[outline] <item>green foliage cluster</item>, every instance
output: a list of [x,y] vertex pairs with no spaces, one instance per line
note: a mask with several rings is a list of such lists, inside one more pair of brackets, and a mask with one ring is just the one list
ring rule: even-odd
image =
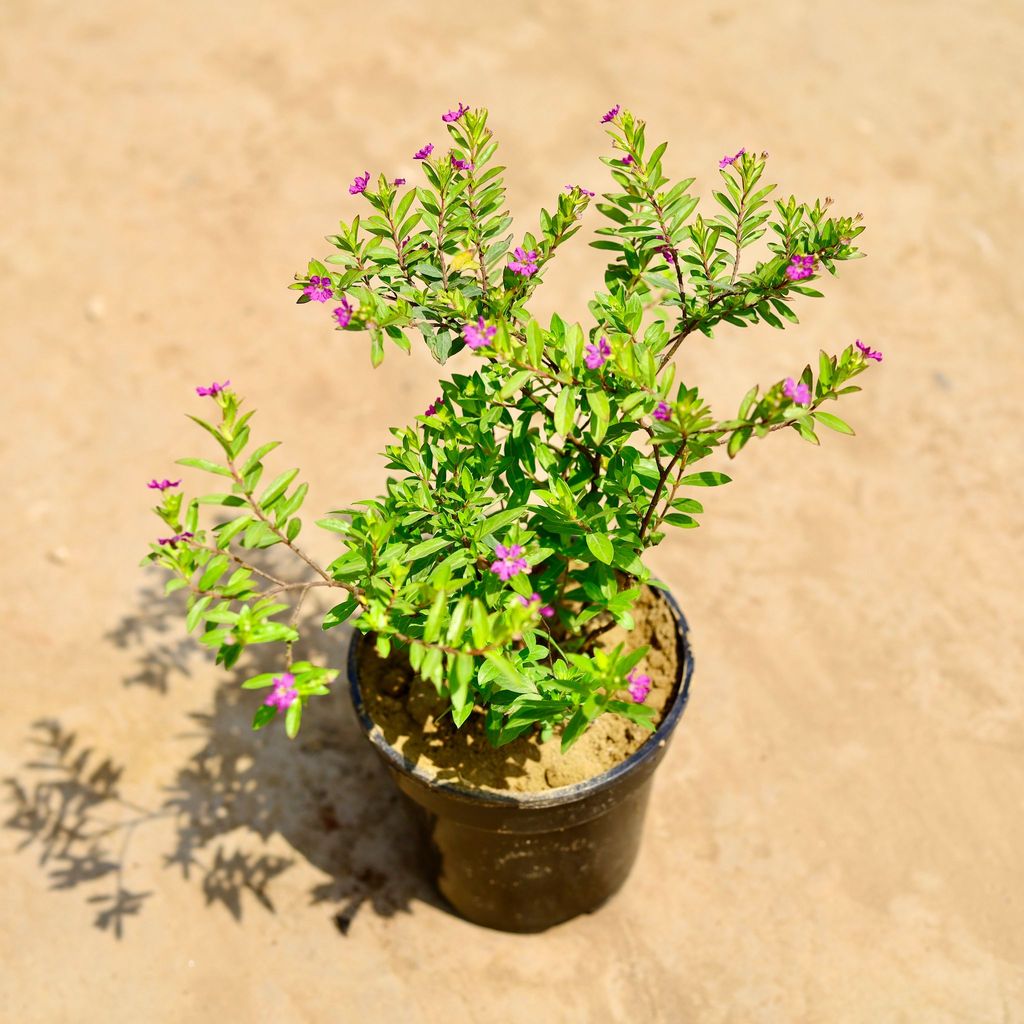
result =
[[[397,646],[448,701],[457,726],[477,711],[496,746],[536,727],[568,747],[599,714],[611,711],[650,727],[651,709],[625,697],[626,679],[646,651],[600,650],[596,640],[614,624],[632,627],[631,609],[644,584],[657,585],[642,557],[673,528],[694,528],[704,507],[694,494],[730,479],[704,462],[721,450],[732,459],[750,439],[788,428],[814,444],[818,426],[852,434],[845,422],[822,406],[859,389],[849,382],[868,367],[863,351],[852,345],[767,388],[751,387],[730,419],[715,415],[693,382],[678,380],[673,355],[691,334],[712,335],[718,324],[786,326],[794,299],[821,295],[807,280],[788,273],[795,257],[812,257],[815,275],[858,255],[859,218],[833,216],[826,201],[770,200],[775,186],[762,183],[766,156],[743,153],[722,168],[714,216],[700,214],[690,179],[672,183],[662,170],[666,143],[648,147],[644,122],[623,111],[607,124],[614,155],[604,158],[613,184],[594,205],[606,221],[591,244],[609,254],[603,287],[593,296],[585,322],[535,319],[528,306],[558,248],[578,231],[593,194],[568,186],[518,246],[531,253],[536,273],[519,273],[508,266],[514,241],[487,111],[470,110],[448,125],[452,148],[422,162],[425,184],[405,188],[382,177],[360,197],[372,208],[328,238],[337,251],[310,265],[293,286],[309,302],[312,277],[329,280],[330,295],[343,304],[339,330],[369,333],[372,364],[381,363],[388,341],[407,351],[417,333],[439,363],[460,351],[475,328],[495,330],[441,386],[442,399],[411,425],[395,429],[384,454],[392,474],[383,495],[320,518],[316,525],[337,535],[343,550],[331,564],[320,566],[297,544],[306,489],[293,468],[263,484],[264,461],[276,444],[250,445],[250,418],[231,389],[214,394],[219,420],[195,420],[221,448],[219,460],[181,459],[222,481],[223,490],[188,500],[169,490],[157,511],[178,540],[154,545],[148,559],[171,571],[168,590],[188,589],[188,627],[230,667],[249,644],[282,643],[298,696],[284,714],[293,735],[309,697],[326,692],[335,672],[290,659],[301,600],[312,587],[336,588],[342,597],[323,622],[325,630],[347,621],[373,637],[382,656]],[[275,546],[289,548],[305,575],[285,580],[255,566],[249,552]],[[519,545],[530,570],[502,579],[492,570],[498,545]],[[201,506],[215,506],[221,514],[215,526],[201,526]],[[260,728],[278,712],[261,704],[253,723]],[[273,674],[248,681],[253,688],[272,685]],[[757,260],[743,257],[765,235]],[[795,382],[805,387],[806,401],[793,400]],[[601,362],[601,338],[611,352]]]

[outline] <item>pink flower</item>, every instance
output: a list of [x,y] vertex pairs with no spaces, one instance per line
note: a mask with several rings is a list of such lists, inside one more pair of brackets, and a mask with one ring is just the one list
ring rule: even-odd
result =
[[595,193],[586,189],[579,185],[566,184],[564,187],[564,191],[572,192],[574,189],[579,191],[583,195],[590,197],[594,197]]
[[653,414],[655,419],[662,421],[667,421],[671,419],[672,414],[671,407],[664,401],[660,401],[657,406]]
[[398,186],[403,186],[407,183],[405,178],[395,178],[393,181],[393,185],[397,187]]
[[618,114],[620,110],[620,105],[617,104],[602,116],[601,123],[606,123],[612,121]]
[[193,538],[194,534],[191,532],[186,531],[167,538],[158,538],[158,543],[162,546],[173,546],[183,541]]
[[620,159],[620,163],[625,166],[631,166],[635,162],[634,158],[631,154],[627,154]]
[[525,607],[529,607],[535,604],[542,606],[537,609],[541,615],[546,618],[554,617],[555,611],[551,605],[541,605],[542,600],[541,595],[535,592],[528,598],[520,595],[518,598],[519,602]]
[[585,347],[585,352],[584,361],[589,369],[594,370],[600,368],[606,361],[612,352],[611,348],[607,341],[606,337],[602,336],[597,344],[587,343]]
[[336,320],[339,328],[345,328],[350,323],[354,310],[352,306],[345,297],[342,297],[341,304],[332,311],[332,314]]
[[439,409],[443,407],[443,397],[439,396],[429,405],[424,412],[423,416],[432,416],[438,413]]
[[486,324],[484,318],[480,315],[476,325],[466,324],[462,332],[467,346],[473,350],[490,345],[497,332],[496,326]]
[[468,160],[456,158],[453,152],[450,156],[450,161],[453,168],[457,170],[468,171],[473,170],[474,165]]
[[356,176],[353,182],[349,187],[349,193],[353,195],[359,194],[364,192],[368,185],[370,176],[369,171],[365,171],[363,176]]
[[536,250],[525,251],[521,246],[515,249],[509,260],[508,269],[515,273],[528,277],[538,273],[537,258],[538,254]]
[[720,160],[719,167],[721,169],[731,165],[745,153],[745,148],[741,148],[734,156],[725,156]]
[[787,378],[784,382],[782,392],[784,396],[792,400],[795,404],[802,405],[809,405],[811,401],[811,393],[808,385],[802,382],[796,383],[793,378]]
[[490,571],[498,575],[501,580],[506,582],[519,573],[530,573],[530,568],[526,560],[523,556],[523,549],[518,543],[506,546],[498,544],[495,550],[498,559],[491,564]]
[[434,149],[433,143],[427,143],[422,147],[413,155],[413,159],[418,160],[424,160],[428,158]]
[[197,396],[204,397],[211,397],[215,396],[227,388],[231,380],[227,380],[221,384],[214,382],[208,387],[199,386],[195,388]]
[[161,481],[154,479],[147,484],[147,488],[160,490],[162,492],[170,488],[180,486],[182,480],[172,481],[166,478]]
[[815,273],[816,267],[816,258],[812,253],[804,256],[798,255],[792,257],[790,265],[786,268],[785,275],[790,281],[795,281],[811,277]]
[[[669,244],[659,247],[655,250],[665,258],[667,262],[678,263],[678,256],[674,247]],[[666,243],[670,240],[663,235],[658,234],[656,238]]]
[[280,712],[286,711],[298,698],[294,677],[291,673],[285,672],[279,677],[273,679],[271,693],[264,699],[263,704],[274,708]]
[[651,687],[651,678],[635,669],[628,674],[626,678],[629,684],[628,691],[635,704],[643,703],[648,695]]
[[469,108],[460,102],[457,110],[450,110],[441,117],[441,120],[446,123],[450,123],[458,121],[469,109]]
[[319,302],[325,302],[332,297],[333,286],[329,276],[321,276],[315,275],[310,277],[308,284],[302,290],[304,295],[309,296],[311,300]]
[[864,357],[866,359],[870,359],[879,362],[883,361],[883,356],[880,351],[871,349],[869,346],[864,344],[858,339],[855,343],[858,349]]

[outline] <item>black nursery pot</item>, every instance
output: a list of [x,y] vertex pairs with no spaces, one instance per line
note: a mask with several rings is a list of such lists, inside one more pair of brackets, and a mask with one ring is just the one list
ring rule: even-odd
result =
[[583,782],[538,793],[508,794],[462,788],[434,780],[389,744],[367,714],[361,694],[358,665],[360,646],[367,641],[358,632],[353,638],[347,663],[351,694],[362,729],[384,762],[420,826],[432,881],[458,914],[477,924],[510,932],[536,932],[598,908],[623,885],[636,859],[653,775],[688,702],[693,663],[685,618],[671,595],[659,591],[675,617],[678,671],[675,693],[659,727],[639,749],[617,766]]

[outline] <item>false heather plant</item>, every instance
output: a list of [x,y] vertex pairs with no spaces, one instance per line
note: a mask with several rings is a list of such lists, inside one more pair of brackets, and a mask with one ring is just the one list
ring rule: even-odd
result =
[[[249,644],[283,643],[283,670],[250,678],[244,686],[268,691],[254,711],[257,729],[282,714],[292,736],[311,697],[327,692],[336,670],[291,659],[301,601],[313,587],[340,593],[322,628],[348,622],[373,637],[382,657],[398,647],[449,703],[456,726],[478,711],[496,746],[536,727],[570,745],[596,716],[609,711],[650,727],[649,679],[636,668],[647,650],[602,650],[595,641],[614,624],[632,628],[631,609],[644,584],[656,584],[643,558],[673,528],[694,528],[704,508],[692,491],[726,483],[730,477],[705,464],[720,452],[733,459],[750,440],[788,429],[814,445],[818,426],[852,434],[851,427],[824,406],[858,389],[851,381],[882,355],[859,341],[764,387],[754,384],[725,419],[714,413],[693,381],[680,379],[673,358],[687,339],[728,326],[794,323],[793,300],[821,295],[812,281],[858,255],[859,218],[831,215],[828,201],[770,200],[775,186],[762,183],[767,157],[741,149],[719,161],[714,214],[699,214],[692,179],[669,181],[662,167],[666,143],[648,147],[645,124],[616,105],[600,118],[611,143],[602,159],[612,180],[595,206],[605,223],[591,244],[609,255],[603,283],[582,318],[535,319],[530,302],[559,250],[581,227],[595,194],[579,185],[558,189],[534,231],[513,232],[487,111],[458,105],[441,117],[449,141],[425,142],[414,154],[424,180],[411,188],[391,175],[356,174],[348,191],[367,207],[328,238],[335,252],[311,263],[293,285],[300,303],[325,303],[336,330],[368,334],[372,365],[380,365],[388,342],[407,352],[417,335],[439,363],[466,349],[439,397],[407,426],[396,427],[384,454],[392,474],[384,494],[316,521],[340,541],[339,557],[321,566],[298,544],[306,486],[293,468],[262,481],[275,442],[254,444],[250,413],[228,383],[197,387],[213,414],[192,417],[219,447],[219,457],[179,459],[223,483],[221,491],[188,498],[170,480],[154,481],[164,528],[147,558],[172,573],[166,589],[188,591],[187,626],[229,667]],[[286,548],[298,573],[280,576],[256,564],[252,551]],[[199,513],[210,505],[220,514],[211,525]]]

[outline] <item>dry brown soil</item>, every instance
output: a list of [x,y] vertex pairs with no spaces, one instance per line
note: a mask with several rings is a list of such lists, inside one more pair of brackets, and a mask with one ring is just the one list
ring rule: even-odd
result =
[[[458,730],[450,718],[450,703],[440,698],[433,684],[415,675],[404,652],[395,648],[387,659],[380,658],[371,642],[364,642],[358,649],[360,687],[367,713],[385,740],[424,776],[472,789],[527,793],[544,791],[585,781],[621,763],[652,737],[651,732],[619,714],[601,714],[567,751],[562,753],[559,729],[546,740],[534,729],[495,749],[487,739],[482,713],[473,713]],[[599,647],[611,650],[621,644],[626,651],[649,648],[636,669],[649,677],[652,685],[644,703],[653,710],[652,727],[660,725],[666,704],[679,691],[680,663],[675,620],[667,603],[648,587],[640,595],[633,608],[634,628],[629,632],[615,625],[596,641]]]

